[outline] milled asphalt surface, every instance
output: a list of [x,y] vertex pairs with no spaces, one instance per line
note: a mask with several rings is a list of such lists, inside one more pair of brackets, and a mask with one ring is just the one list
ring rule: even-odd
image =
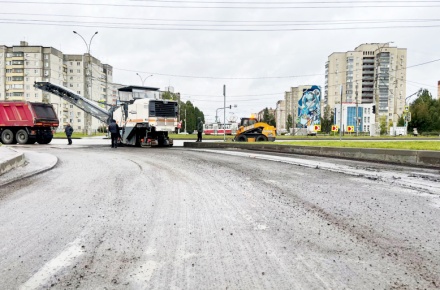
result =
[[5,289],[321,289],[438,289],[440,285],[440,198],[438,171],[360,162],[278,154],[216,150],[189,150],[182,148],[109,148],[108,141],[74,141],[73,147],[57,142],[44,146],[24,146],[19,149],[30,153],[51,154],[59,160],[52,170],[0,187],[0,280]]

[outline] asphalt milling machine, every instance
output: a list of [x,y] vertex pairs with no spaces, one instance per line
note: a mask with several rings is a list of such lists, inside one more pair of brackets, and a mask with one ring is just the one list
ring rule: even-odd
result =
[[119,93],[118,105],[112,105],[108,111],[98,103],[90,100],[64,87],[47,82],[35,82],[34,86],[39,89],[51,93],[76,106],[104,123],[108,125],[114,119],[120,127],[120,144],[142,147],[147,146],[173,146],[173,140],[169,138],[168,133],[174,131],[178,124],[177,120],[178,116],[178,104],[176,101],[159,99],[159,92],[157,88],[152,88],[132,86],[125,87],[118,89]]

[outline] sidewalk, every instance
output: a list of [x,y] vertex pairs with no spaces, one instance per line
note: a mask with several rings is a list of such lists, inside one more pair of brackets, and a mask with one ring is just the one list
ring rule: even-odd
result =
[[38,153],[30,151],[19,150],[3,145],[5,146],[0,146],[0,187],[23,178],[30,177],[53,168],[58,163],[58,158],[53,155],[45,153]]

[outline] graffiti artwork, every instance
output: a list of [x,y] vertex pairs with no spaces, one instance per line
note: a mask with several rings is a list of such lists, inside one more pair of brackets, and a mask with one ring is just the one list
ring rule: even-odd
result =
[[320,124],[320,104],[321,90],[319,86],[313,85],[311,88],[303,90],[303,94],[301,98],[298,102],[298,116],[296,124],[296,128],[305,128],[309,126],[316,125]]

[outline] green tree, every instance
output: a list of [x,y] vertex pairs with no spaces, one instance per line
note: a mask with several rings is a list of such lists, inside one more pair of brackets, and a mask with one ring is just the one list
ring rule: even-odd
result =
[[399,117],[397,126],[401,126],[400,127],[405,125],[404,115],[403,117],[403,115]]
[[270,118],[270,116],[268,108],[266,107],[263,111],[263,120],[260,121],[267,123],[268,123]]
[[[179,102],[179,120],[182,121],[181,130],[182,131],[184,131],[186,124],[186,132],[189,133],[193,133],[193,132],[196,128],[196,126],[197,118],[200,117],[204,124],[205,121],[204,114],[198,107],[194,107],[194,105],[189,101],[185,102]],[[185,120],[185,116],[186,118],[186,123]]]
[[287,131],[290,132],[290,129],[293,128],[293,119],[291,114],[288,114],[287,118],[286,127]]
[[321,115],[321,131],[324,133],[329,133],[331,132],[332,122],[333,124],[334,113],[330,106],[328,105],[326,105],[324,109],[324,113],[322,117]]
[[386,116],[381,116],[380,119],[379,124],[380,130],[380,134],[382,135],[387,133],[387,125]]
[[268,108],[266,107],[263,112],[263,120],[261,120],[261,121],[273,126],[276,126],[276,122],[274,114],[270,112]]
[[162,99],[172,100],[177,101],[180,103],[180,93],[174,93],[167,91],[163,92],[162,93]]
[[411,121],[408,126],[409,131],[413,131],[413,128],[417,128],[419,133],[426,132],[440,132],[440,100],[433,99],[431,93],[426,89],[420,89],[417,95],[417,99],[410,105]]

